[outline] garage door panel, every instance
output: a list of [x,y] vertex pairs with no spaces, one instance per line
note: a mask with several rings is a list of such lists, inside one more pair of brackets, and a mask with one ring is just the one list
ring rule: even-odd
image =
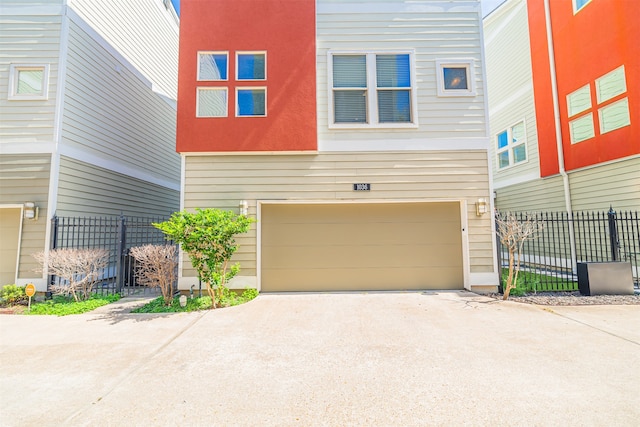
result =
[[19,236],[21,216],[21,209],[17,208],[0,208],[0,286],[14,283],[16,278],[16,267],[19,242]]
[[371,268],[381,267],[388,268],[400,268],[422,266],[450,266],[461,267],[460,248],[456,245],[435,245],[379,245],[361,246],[351,245],[327,247],[323,246],[282,246],[277,250],[265,250],[262,260],[263,268],[285,269],[289,267],[304,266],[311,268],[349,268],[356,266]]
[[344,223],[361,224],[364,216],[370,222],[434,222],[438,223],[459,221],[459,204],[452,202],[441,202],[430,207],[428,217],[420,219],[424,211],[424,204],[418,203],[389,204],[385,203],[374,204],[364,203],[324,204],[296,205],[298,204],[264,205],[262,209],[263,217],[262,224],[281,223]]
[[460,281],[452,278],[456,276],[457,269],[444,267],[437,268],[407,268],[399,272],[391,271],[383,268],[373,269],[353,268],[349,269],[288,269],[286,271],[274,269],[263,270],[263,281],[270,283],[268,291],[277,292],[294,290],[299,291],[342,291],[346,290],[359,291],[394,290],[449,289],[460,289],[461,285]]
[[[277,245],[303,245],[307,242],[324,242],[328,245],[340,245],[356,241],[361,245],[386,244],[392,244],[400,241],[404,244],[417,244],[427,241],[439,242],[448,239],[453,235],[458,236],[460,232],[459,222],[437,223],[377,223],[351,224],[303,224],[299,223],[293,224],[275,224],[263,228],[262,236],[265,242],[273,242]],[[271,243],[266,243],[264,247],[269,247]]]
[[446,202],[442,203],[407,203],[299,204],[263,205],[261,223],[261,271],[262,291],[300,290],[325,290],[456,289],[463,288],[460,203]]

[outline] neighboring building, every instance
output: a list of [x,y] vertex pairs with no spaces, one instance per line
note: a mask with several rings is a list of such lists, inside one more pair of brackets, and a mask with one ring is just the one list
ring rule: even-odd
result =
[[603,211],[612,206],[616,210],[640,210],[640,54],[640,1],[581,0],[563,1],[535,0],[508,0],[483,20],[491,135],[491,160],[497,209],[513,211]]
[[[258,221],[250,232],[238,238],[241,247],[235,259],[241,263],[242,270],[232,283],[232,287],[256,286],[263,291],[454,289],[496,290],[498,280],[490,199],[487,120],[479,1],[413,1],[247,0],[240,2],[182,0],[181,21],[177,147],[183,158],[183,207],[190,210],[197,208],[245,209]],[[186,261],[181,270],[180,288],[197,285],[196,273]]]
[[35,271],[37,264],[30,254],[47,249],[51,238],[51,220],[52,216],[167,215],[179,209],[180,173],[180,157],[175,151],[175,131],[179,24],[170,2],[161,0],[128,1],[76,0],[0,0],[0,200],[1,246],[0,284],[34,282],[40,292],[46,290],[46,279]]

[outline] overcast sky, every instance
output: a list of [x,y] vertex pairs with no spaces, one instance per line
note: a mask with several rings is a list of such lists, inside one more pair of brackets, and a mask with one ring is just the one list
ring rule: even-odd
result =
[[[505,0],[481,0],[481,4],[483,17],[487,15],[488,13],[492,11]],[[171,0],[175,8],[179,16],[180,14],[180,0]]]

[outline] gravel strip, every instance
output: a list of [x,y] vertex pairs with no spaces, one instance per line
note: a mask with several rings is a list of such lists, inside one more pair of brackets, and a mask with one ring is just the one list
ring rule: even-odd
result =
[[[572,292],[539,292],[536,294],[527,294],[523,296],[509,296],[510,301],[540,305],[561,306],[594,305],[640,305],[640,294],[630,295],[605,295],[587,296],[581,295],[579,291]],[[501,300],[504,295],[495,293],[488,296]]]

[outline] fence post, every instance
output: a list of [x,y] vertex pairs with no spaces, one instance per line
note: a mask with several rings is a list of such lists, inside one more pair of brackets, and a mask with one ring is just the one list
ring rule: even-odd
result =
[[618,256],[618,238],[616,218],[616,213],[610,205],[610,209],[607,214],[608,215],[609,235],[611,255],[612,261],[618,261],[619,257]]
[[122,294],[124,284],[125,272],[124,257],[126,246],[126,225],[125,223],[126,219],[123,214],[118,218],[117,233],[116,262],[116,289],[117,293]]

